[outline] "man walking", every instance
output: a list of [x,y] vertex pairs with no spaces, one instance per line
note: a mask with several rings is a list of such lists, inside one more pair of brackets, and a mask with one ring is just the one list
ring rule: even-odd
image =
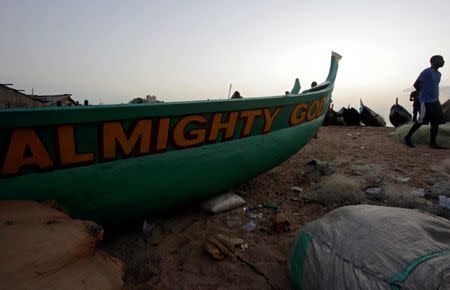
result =
[[422,124],[426,124],[430,123],[430,147],[437,149],[444,149],[444,147],[439,146],[436,141],[439,125],[445,123],[443,113],[439,99],[439,84],[441,77],[441,73],[437,70],[445,64],[443,57],[439,55],[436,55],[430,58],[431,67],[423,70],[414,84],[415,89],[420,91],[419,99],[420,105],[419,118],[413,125],[408,133],[404,138],[405,144],[411,147],[416,147],[411,143],[411,138],[415,131],[420,128]]

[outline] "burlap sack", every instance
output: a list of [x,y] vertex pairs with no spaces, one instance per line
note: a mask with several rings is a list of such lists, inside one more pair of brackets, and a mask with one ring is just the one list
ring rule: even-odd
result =
[[89,221],[74,220],[50,204],[43,204],[31,201],[0,201],[0,282],[0,289],[120,289],[123,283],[122,278],[124,273],[123,264],[118,260],[95,248],[97,244],[103,238],[103,230],[101,226]]

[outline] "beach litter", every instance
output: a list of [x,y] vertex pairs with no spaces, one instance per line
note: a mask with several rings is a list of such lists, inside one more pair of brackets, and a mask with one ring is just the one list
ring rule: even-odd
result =
[[419,197],[424,197],[425,195],[425,190],[422,188],[413,188],[411,192],[411,194],[412,194]]
[[249,232],[255,229],[256,227],[256,223],[252,220],[248,222],[242,226],[243,230],[247,232]]
[[252,206],[244,207],[244,212],[251,218],[261,218],[262,216],[263,215],[255,214],[256,211],[264,210],[262,209],[267,209],[272,211],[276,213],[281,212],[281,211],[280,207],[277,204],[269,202],[267,203],[263,203],[255,205],[257,206]]
[[233,193],[229,192],[216,197],[214,197],[206,201],[201,204],[201,208],[206,211],[214,214],[223,212],[231,210],[239,207],[245,204],[247,202],[239,196]]
[[371,195],[380,195],[378,194],[382,193],[382,188],[378,187],[371,187],[373,188],[368,188],[364,191],[367,191],[365,192]]
[[407,183],[410,179],[410,177],[406,177],[398,176],[397,177],[393,177],[394,179],[395,180],[401,183]]
[[280,212],[281,213],[277,213],[271,216],[270,220],[272,224],[272,228],[277,232],[279,233],[284,231],[285,232],[289,232],[290,230],[290,223],[286,215],[285,214]]
[[439,195],[439,205],[442,207],[446,208],[450,210],[450,198],[446,196],[442,195]]
[[[290,223],[286,215],[282,212],[280,207],[276,204],[268,202],[270,203],[265,203],[259,204],[255,206],[245,207],[244,210],[248,216],[252,219],[257,219],[261,220],[261,230],[265,231],[269,233],[273,233],[273,231],[280,233],[281,232],[290,232]],[[252,231],[256,227],[256,223],[252,220],[243,226],[244,230],[248,231]]]
[[295,186],[297,187],[291,187],[291,191],[299,193],[302,193],[303,192],[303,188],[299,187]]
[[249,247],[248,246],[243,239],[230,237],[222,234],[216,234],[208,236],[206,241],[204,247],[207,253],[214,259],[219,261],[223,260],[227,258],[233,258],[234,260],[236,252],[242,252]]

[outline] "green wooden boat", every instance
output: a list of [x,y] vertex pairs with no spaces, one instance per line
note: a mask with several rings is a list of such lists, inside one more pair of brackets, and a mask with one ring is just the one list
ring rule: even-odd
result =
[[289,95],[243,99],[185,102],[139,105],[114,105],[0,110],[0,199],[57,200],[73,217],[105,221],[119,221],[164,211],[171,207],[198,200],[223,192],[252,178],[280,164],[302,148],[319,129],[329,104],[338,68],[339,55],[333,52],[329,73],[325,82],[314,88],[301,93],[298,79]]

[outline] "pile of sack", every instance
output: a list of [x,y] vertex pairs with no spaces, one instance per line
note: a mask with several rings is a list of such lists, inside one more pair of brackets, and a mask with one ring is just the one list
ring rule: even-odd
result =
[[301,230],[295,243],[289,263],[289,270],[296,289],[372,289],[450,289],[450,221],[424,212],[409,209],[367,205],[358,205],[338,208],[321,218],[305,225]]
[[103,228],[95,223],[90,221],[74,220],[50,203],[40,203],[32,201],[0,201],[0,273],[1,289],[44,289],[48,290],[57,289],[121,289],[123,285],[124,267],[121,261],[96,248],[98,242],[103,239]]

